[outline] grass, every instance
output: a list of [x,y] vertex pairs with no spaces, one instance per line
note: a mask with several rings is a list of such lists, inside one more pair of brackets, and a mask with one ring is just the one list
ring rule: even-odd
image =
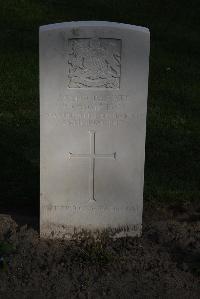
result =
[[3,271],[7,271],[7,260],[5,259],[5,255],[7,258],[8,259],[9,254],[13,252],[14,248],[11,244],[4,242],[0,241],[0,271],[3,270]]
[[39,91],[38,40],[38,27],[45,24],[75,20],[106,20],[140,25],[148,27],[151,33],[151,47],[147,131],[144,196],[145,200],[184,201],[198,200],[200,193],[199,189],[200,175],[200,157],[199,153],[200,143],[199,101],[200,89],[199,80],[200,76],[199,41],[199,22],[200,8],[197,0],[186,1],[158,0],[124,0],[74,0],[40,0],[0,0],[0,22],[1,26],[0,37],[0,137],[0,146],[1,150],[0,161],[1,168],[0,175],[1,186],[0,191],[1,206],[21,206],[38,207],[39,201]]

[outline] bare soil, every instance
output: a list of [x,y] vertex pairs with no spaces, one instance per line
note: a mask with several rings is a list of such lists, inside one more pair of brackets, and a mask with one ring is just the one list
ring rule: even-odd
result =
[[[190,298],[200,298],[200,206],[196,203],[191,204],[155,205],[147,203],[145,207],[143,221],[143,234],[141,238],[123,238],[112,241],[108,236],[104,235],[101,240],[95,242],[91,236],[79,237],[69,241],[41,240],[37,230],[38,218],[11,213],[0,214],[0,244],[6,245],[2,251],[2,256],[0,274],[0,298],[50,298],[54,299],[69,298]],[[27,222],[27,225],[20,225]]]

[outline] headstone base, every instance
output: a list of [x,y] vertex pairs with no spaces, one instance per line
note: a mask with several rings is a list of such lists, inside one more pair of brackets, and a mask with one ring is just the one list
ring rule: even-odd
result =
[[140,237],[142,233],[142,224],[129,225],[123,226],[112,227],[108,227],[100,229],[96,229],[87,227],[82,227],[80,226],[75,228],[75,227],[65,225],[61,225],[50,223],[46,223],[41,225],[41,231],[40,236],[44,238],[55,239],[72,239],[77,236],[82,237],[90,235],[91,236],[95,239],[97,239],[101,238],[101,236],[105,235],[109,235],[109,237],[114,239],[124,237]]

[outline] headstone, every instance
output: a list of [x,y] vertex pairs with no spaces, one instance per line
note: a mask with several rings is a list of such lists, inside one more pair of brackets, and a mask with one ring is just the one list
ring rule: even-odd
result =
[[40,228],[41,236],[51,238],[68,238],[75,232],[87,231],[94,232],[109,231],[113,237],[128,236],[140,236],[142,228],[143,191],[145,150],[146,115],[147,105],[149,52],[150,36],[148,28],[124,24],[96,21],[80,21],[46,25],[40,27],[40,85],[41,139],[41,195]]

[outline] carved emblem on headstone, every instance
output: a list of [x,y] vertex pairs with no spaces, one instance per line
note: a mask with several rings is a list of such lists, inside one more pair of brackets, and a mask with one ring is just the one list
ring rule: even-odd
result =
[[91,201],[95,201],[94,192],[94,182],[95,164],[95,160],[98,158],[109,158],[116,159],[116,152],[111,154],[96,154],[95,147],[95,131],[90,130],[89,132],[90,136],[90,153],[88,154],[77,154],[69,153],[69,159],[74,158],[89,158],[90,160],[90,165],[89,184],[89,200]]
[[113,88],[115,89],[120,87],[120,75],[121,53],[121,40],[108,38],[101,38],[83,39],[76,38],[67,40],[69,44],[68,63],[68,88]]

